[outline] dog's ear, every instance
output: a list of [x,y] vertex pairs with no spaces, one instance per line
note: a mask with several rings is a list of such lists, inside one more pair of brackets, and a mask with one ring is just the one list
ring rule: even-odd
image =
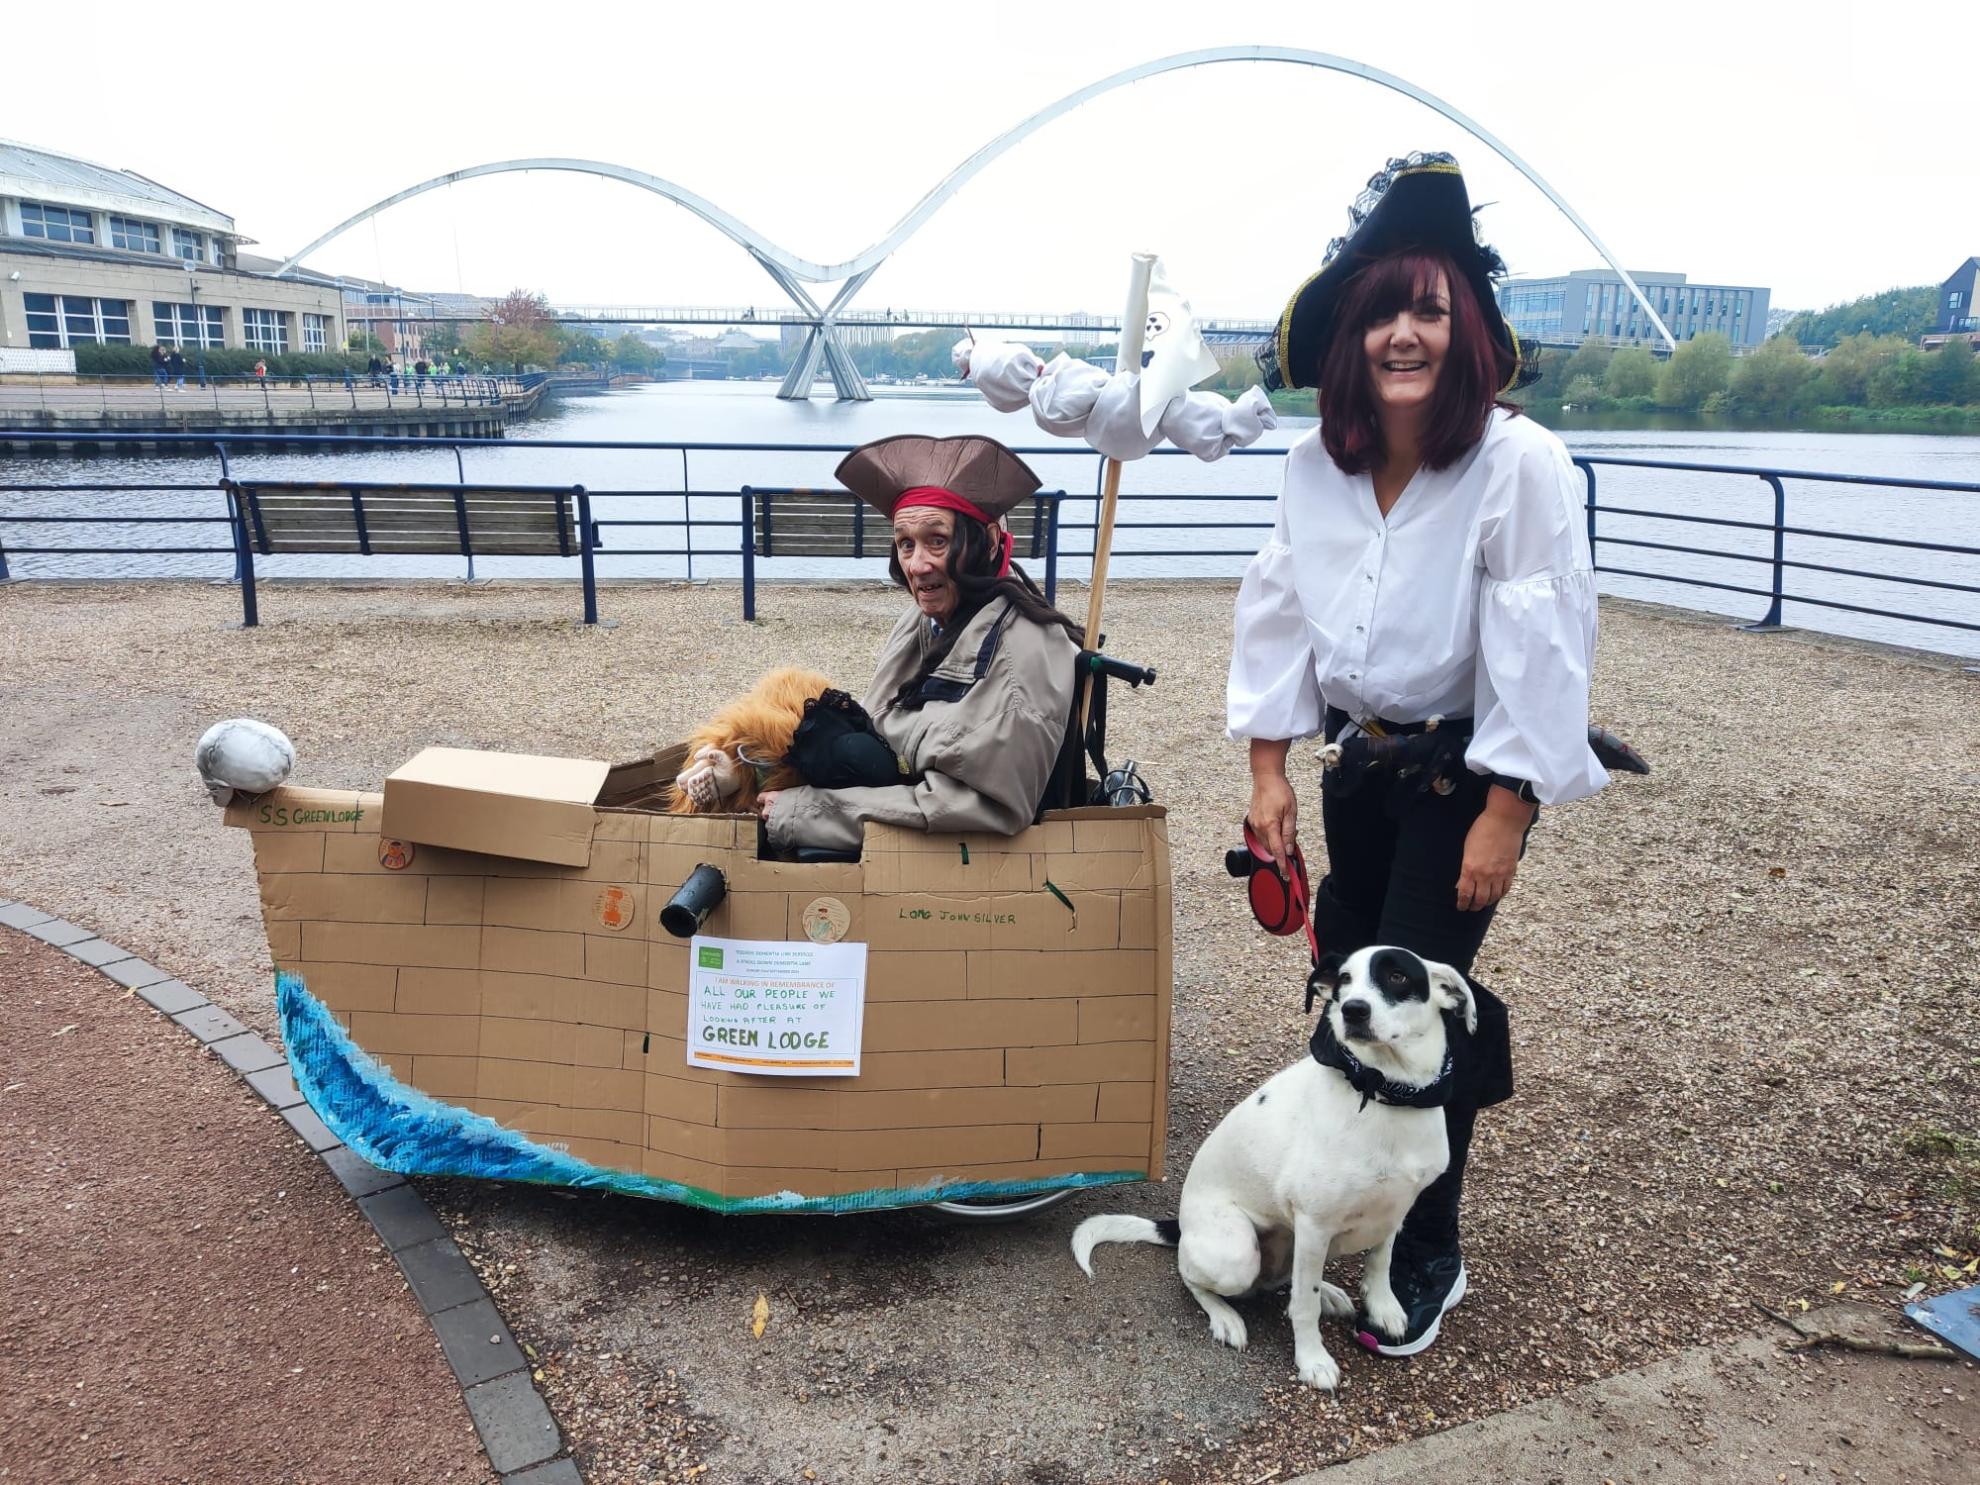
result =
[[1476,1032],[1478,1021],[1475,998],[1466,977],[1448,965],[1426,961],[1426,968],[1429,972],[1432,1002],[1439,1010],[1459,1013],[1468,1032]]
[[1316,962],[1307,979],[1305,1011],[1311,1015],[1316,999],[1324,998],[1330,1000],[1339,987],[1341,971],[1346,961],[1345,956],[1337,953],[1327,953]]

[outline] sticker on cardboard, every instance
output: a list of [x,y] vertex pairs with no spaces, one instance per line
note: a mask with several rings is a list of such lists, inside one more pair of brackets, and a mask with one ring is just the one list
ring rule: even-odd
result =
[[817,944],[831,944],[839,942],[845,938],[851,927],[851,914],[846,904],[837,898],[820,897],[807,904],[801,915],[802,931],[808,940]]
[[615,932],[623,930],[633,922],[635,915],[635,900],[632,893],[624,888],[615,885],[606,887],[598,893],[595,903],[596,918],[602,926]]

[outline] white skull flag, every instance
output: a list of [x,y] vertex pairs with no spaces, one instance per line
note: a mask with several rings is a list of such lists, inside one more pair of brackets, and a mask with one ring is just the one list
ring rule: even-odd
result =
[[1189,303],[1167,283],[1163,264],[1158,258],[1153,266],[1148,292],[1146,329],[1141,358],[1140,413],[1143,434],[1151,436],[1169,402],[1218,370],[1218,365],[1195,322]]

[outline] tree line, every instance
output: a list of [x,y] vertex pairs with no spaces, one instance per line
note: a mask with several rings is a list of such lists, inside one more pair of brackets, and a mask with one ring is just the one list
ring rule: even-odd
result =
[[1614,348],[1588,341],[1572,352],[1542,351],[1539,380],[1514,398],[1528,405],[1557,403],[1578,409],[1644,411],[1652,409],[1774,418],[1815,418],[1844,409],[1954,408],[1980,406],[1980,371],[1971,344],[1955,339],[1941,349],[1923,350],[1901,335],[1861,332],[1843,337],[1822,358],[1809,357],[1790,333],[1777,334],[1748,356],[1734,358],[1729,340],[1715,331],[1684,342],[1661,364],[1646,347]]
[[1936,325],[1939,288],[1929,285],[1893,288],[1818,311],[1805,311],[1790,318],[1781,331],[1808,349],[1832,349],[1850,335],[1895,336],[1913,343]]
[[610,343],[584,327],[562,327],[551,318],[551,307],[546,296],[517,288],[487,307],[481,320],[463,330],[456,322],[440,322],[423,327],[422,344],[427,358],[449,364],[461,355],[475,365],[520,372],[530,366],[551,367],[562,365],[611,366],[624,371],[649,372],[665,362],[665,353],[629,333]]

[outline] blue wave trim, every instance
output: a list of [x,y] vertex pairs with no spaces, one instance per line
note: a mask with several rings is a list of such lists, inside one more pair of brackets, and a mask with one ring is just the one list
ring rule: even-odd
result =
[[357,1045],[296,974],[282,971],[277,978],[278,1013],[294,1079],[311,1108],[344,1143],[373,1164],[398,1173],[458,1176],[585,1188],[677,1203],[725,1214],[832,1213],[887,1209],[982,1197],[1017,1197],[1049,1190],[1094,1187],[1148,1179],[1145,1170],[1083,1173],[1018,1182],[951,1182],[815,1197],[787,1191],[759,1197],[733,1198],[687,1184],[596,1165],[538,1143],[483,1116],[436,1099],[402,1083]]

